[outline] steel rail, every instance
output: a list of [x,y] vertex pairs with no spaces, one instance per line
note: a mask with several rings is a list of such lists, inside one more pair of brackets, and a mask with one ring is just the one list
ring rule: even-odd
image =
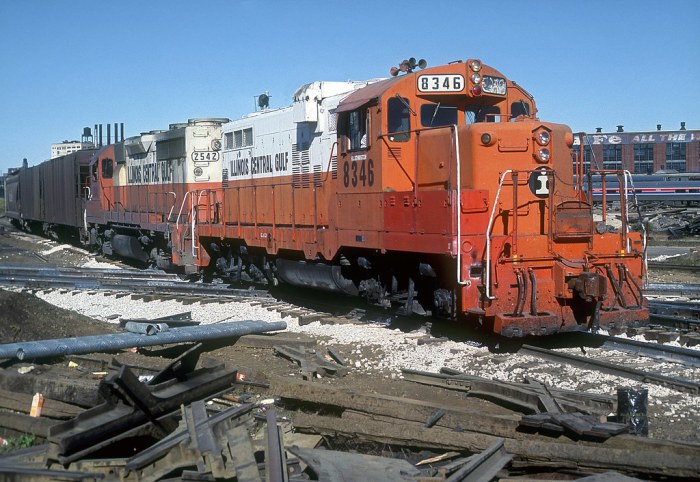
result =
[[700,303],[685,302],[664,302],[656,300],[650,300],[648,303],[650,321],[656,324],[669,327],[697,332],[700,332]]
[[672,264],[661,262],[649,262],[649,267],[656,269],[664,269],[676,271],[678,270],[687,271],[694,271],[692,272],[700,271],[700,266],[686,265],[676,264]]
[[58,288],[84,290],[136,291],[140,294],[164,294],[225,297],[236,298],[271,298],[269,292],[262,290],[241,289],[231,288],[226,285],[222,287],[208,284],[197,284],[181,280],[175,275],[158,275],[136,272],[123,273],[123,276],[113,270],[86,270],[45,268],[35,269],[2,268],[0,270],[0,285],[22,287],[34,289],[45,289]]
[[651,322],[666,327],[679,329],[697,332],[700,331],[700,320],[668,315],[663,315],[654,313],[650,313],[649,318]]
[[590,334],[596,340],[600,340],[604,348],[635,353],[645,356],[663,360],[665,361],[687,365],[694,367],[700,367],[700,350],[695,350],[656,343],[644,342],[623,338],[598,334]]
[[680,296],[700,296],[700,285],[696,284],[659,283],[650,283],[643,291],[644,295],[664,295],[671,296],[669,295]]
[[145,270],[138,270],[111,268],[83,268],[61,267],[41,267],[10,265],[4,265],[0,267],[0,275],[5,276],[15,275],[18,276],[43,276],[56,275],[60,276],[93,277],[99,276],[109,278],[130,279],[176,280],[179,279],[177,275],[159,271]]
[[700,320],[700,303],[694,302],[681,302],[677,301],[671,302],[667,302],[655,300],[650,300],[648,303],[650,314],[666,315]]
[[266,479],[270,482],[284,482],[288,481],[288,477],[286,465],[286,459],[284,451],[284,446],[278,425],[276,421],[275,410],[269,410],[266,415],[267,428],[266,433],[266,448],[265,452],[266,470]]
[[529,355],[550,360],[551,361],[568,364],[582,368],[595,370],[626,378],[653,384],[660,385],[680,391],[695,394],[700,394],[700,383],[688,380],[671,377],[659,374],[645,372],[634,368],[623,367],[607,362],[559,352],[529,345],[522,345],[518,353]]

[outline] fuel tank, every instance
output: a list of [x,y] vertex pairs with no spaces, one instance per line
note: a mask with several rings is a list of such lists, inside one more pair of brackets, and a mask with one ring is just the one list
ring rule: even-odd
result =
[[276,265],[280,278],[285,282],[294,286],[315,288],[354,296],[358,294],[358,289],[352,281],[347,279],[342,276],[340,266],[320,263],[311,263],[303,261],[295,261],[291,260],[277,259]]

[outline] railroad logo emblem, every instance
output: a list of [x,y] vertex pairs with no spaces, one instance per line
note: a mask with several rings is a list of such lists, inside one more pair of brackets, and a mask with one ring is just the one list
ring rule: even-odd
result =
[[531,191],[534,195],[540,198],[548,198],[550,191],[550,182],[551,169],[547,167],[541,167],[531,173],[528,184]]

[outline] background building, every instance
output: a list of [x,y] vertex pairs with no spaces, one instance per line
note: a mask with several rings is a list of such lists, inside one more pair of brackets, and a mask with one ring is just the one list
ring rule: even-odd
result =
[[[51,159],[66,155],[79,150],[95,147],[93,140],[93,134],[90,127],[84,127],[81,141],[75,141],[77,140],[69,141],[65,140],[61,143],[51,144]],[[115,139],[116,141],[117,130],[117,126],[115,123]],[[123,123],[122,125],[122,138],[123,136]],[[95,127],[95,131],[97,131],[97,124]],[[100,127],[100,136],[101,134],[101,125]]]
[[[591,169],[626,169],[633,173],[650,173],[662,170],[682,172],[700,172],[700,130],[686,130],[685,122],[681,122],[679,130],[667,131],[659,124],[655,131],[625,132],[622,125],[617,126],[616,132],[602,132],[602,128],[597,128],[596,133],[585,135],[583,140],[584,148],[584,171]],[[580,138],[575,134],[574,145],[574,159],[577,160],[580,152]]]
[[88,148],[94,147],[93,142],[69,141],[65,141],[61,143],[51,144],[51,159],[58,157],[66,155],[73,152]]

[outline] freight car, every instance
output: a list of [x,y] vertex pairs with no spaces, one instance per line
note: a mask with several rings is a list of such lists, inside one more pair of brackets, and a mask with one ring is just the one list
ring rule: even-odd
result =
[[95,154],[95,150],[83,150],[44,162],[36,166],[19,169],[7,175],[5,185],[6,214],[16,226],[57,239],[61,237],[74,238],[76,242],[78,231],[74,228],[85,225],[85,206],[90,194],[87,182],[90,162]]
[[[145,134],[95,151],[89,161],[83,222],[76,225],[85,244],[194,273],[216,272],[231,279],[275,284],[281,282],[361,296],[376,304],[398,306],[405,313],[430,313],[470,322],[505,336],[539,335],[645,322],[648,316],[641,293],[644,251],[643,238],[624,225],[619,233],[607,233],[592,221],[591,202],[582,184],[574,182],[570,151],[574,137],[567,126],[539,121],[534,99],[522,87],[476,59],[429,68],[413,59],[403,62],[391,78],[362,82],[312,82],[296,91],[291,107],[264,109],[228,123],[225,119],[197,121],[162,132]],[[618,195],[625,206],[624,191]]]

